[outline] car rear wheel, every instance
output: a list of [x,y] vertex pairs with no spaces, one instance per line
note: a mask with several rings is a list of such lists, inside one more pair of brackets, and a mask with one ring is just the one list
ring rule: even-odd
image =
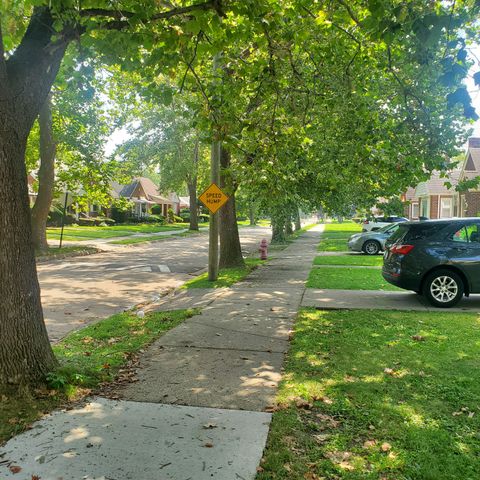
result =
[[454,272],[447,270],[437,270],[429,275],[426,279],[423,288],[423,293],[432,305],[442,308],[448,308],[457,304],[463,296],[464,292],[464,285],[460,276]]
[[375,255],[379,253],[380,251],[380,245],[377,241],[373,240],[368,240],[368,241],[364,243],[363,248],[362,248],[364,252],[365,253],[369,255]]

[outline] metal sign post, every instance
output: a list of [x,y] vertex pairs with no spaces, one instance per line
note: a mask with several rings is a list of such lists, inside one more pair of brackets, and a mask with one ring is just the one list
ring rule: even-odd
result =
[[66,191],[65,194],[65,200],[63,210],[61,225],[61,232],[59,245],[59,249],[63,248],[62,247],[63,236],[65,220],[66,211],[67,205],[68,195],[68,191]]

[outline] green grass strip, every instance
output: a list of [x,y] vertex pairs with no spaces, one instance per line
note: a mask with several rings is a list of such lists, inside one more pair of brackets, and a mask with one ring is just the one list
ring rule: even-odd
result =
[[480,326],[478,314],[470,313],[367,311],[320,311],[305,309],[299,315],[278,395],[279,411],[274,413],[261,471],[256,480],[294,480],[315,479],[360,480],[398,479],[439,480],[476,479],[480,470],[480,418],[479,403],[480,393],[478,348],[480,344]]
[[317,256],[314,260],[314,265],[343,265],[366,266],[383,266],[383,256],[380,255],[370,256],[359,254],[352,254],[350,255],[343,255],[321,256]]
[[311,270],[309,276],[306,286],[310,288],[325,289],[367,290],[401,290],[393,285],[385,281],[382,276],[381,271],[374,269],[368,269],[341,267],[337,268],[333,266],[324,267]]
[[89,393],[89,389],[97,387],[100,383],[113,380],[120,369],[137,353],[159,338],[163,333],[178,325],[187,318],[195,314],[196,310],[179,310],[167,312],[155,312],[147,314],[141,319],[133,312],[127,312],[114,315],[70,334],[53,347],[60,366],[47,377],[48,386],[40,388],[27,397],[20,397],[14,392],[9,395],[0,395],[0,442],[23,430],[33,421],[40,417],[43,412],[47,412],[59,407],[70,399],[74,399]]
[[246,266],[244,267],[231,268],[221,269],[219,272],[217,281],[212,282],[208,280],[208,273],[204,273],[185,283],[182,287],[186,289],[195,288],[215,288],[228,287],[244,279],[249,273],[260,265],[266,262],[259,259],[249,258],[245,260]]

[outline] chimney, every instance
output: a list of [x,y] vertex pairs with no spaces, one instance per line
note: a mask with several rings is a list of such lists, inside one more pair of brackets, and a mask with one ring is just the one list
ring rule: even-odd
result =
[[480,138],[478,137],[470,137],[468,141],[468,147],[471,148],[480,148]]

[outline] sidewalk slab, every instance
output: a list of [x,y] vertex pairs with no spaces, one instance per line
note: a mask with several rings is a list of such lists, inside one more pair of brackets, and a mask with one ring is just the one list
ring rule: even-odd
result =
[[[36,423],[32,429],[11,439],[4,448],[0,448],[0,478],[20,480],[34,478],[45,480],[105,480],[109,479],[122,480],[202,480],[253,479],[265,444],[271,415],[267,413],[250,412],[119,401],[97,398],[85,405],[70,411],[58,411]],[[21,467],[21,473],[14,474],[9,469],[10,464]]]
[[253,331],[253,329],[249,332],[219,327],[213,319],[210,323],[190,321],[186,321],[177,328],[168,332],[161,337],[161,341],[156,343],[151,352],[155,352],[157,347],[194,347],[216,349],[238,349],[240,345],[243,350],[262,351],[269,351],[279,353],[285,353],[288,347],[288,341],[274,336],[260,335]]
[[322,309],[351,309],[402,310],[444,312],[460,312],[471,311],[480,312],[480,295],[475,295],[464,299],[455,307],[447,309],[436,308],[429,304],[425,298],[413,292],[405,291],[350,290],[315,289],[307,288],[302,301],[302,307],[314,307]]
[[118,393],[119,397],[127,400],[152,402],[254,411],[264,411],[266,407],[273,404],[278,384],[280,380],[284,354],[258,351],[250,351],[231,349],[218,349],[191,347],[164,347],[155,344],[143,357],[141,367],[137,373],[139,381],[125,386]]

